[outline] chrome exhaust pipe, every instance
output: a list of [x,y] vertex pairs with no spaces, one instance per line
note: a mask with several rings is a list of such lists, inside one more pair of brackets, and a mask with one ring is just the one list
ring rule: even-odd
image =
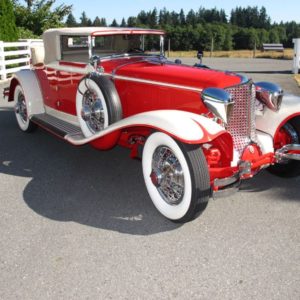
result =
[[[283,147],[275,152],[276,163],[277,162],[281,162],[285,160],[289,160],[291,159],[296,160],[300,160],[300,144],[290,144],[283,146]],[[287,153],[290,151],[299,151],[299,153]]]

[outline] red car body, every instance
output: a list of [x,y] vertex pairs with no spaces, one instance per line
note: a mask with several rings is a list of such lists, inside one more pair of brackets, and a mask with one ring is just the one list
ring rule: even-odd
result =
[[[27,127],[22,126],[22,122],[36,124],[76,145],[89,143],[100,150],[107,150],[118,144],[131,149],[131,157],[139,157],[139,148],[144,146],[152,135],[159,132],[151,143],[155,143],[162,138],[161,146],[154,147],[150,156],[150,171],[143,171],[149,194],[158,210],[169,219],[176,221],[187,221],[195,217],[206,205],[209,196],[224,194],[237,190],[241,180],[252,177],[261,169],[274,165],[274,173],[283,174],[292,161],[296,167],[287,170],[287,174],[298,173],[299,169],[300,104],[298,97],[283,97],[280,88],[273,84],[263,83],[254,84],[252,80],[233,73],[179,64],[169,61],[163,55],[163,47],[158,55],[146,54],[143,49],[133,53],[113,54],[103,57],[94,57],[91,63],[67,59],[62,56],[81,52],[68,42],[76,37],[86,36],[89,57],[93,54],[92,39],[103,38],[98,44],[105,43],[105,37],[117,36],[116,41],[123,44],[138,35],[140,43],[145,42],[141,37],[151,35],[160,36],[161,47],[164,33],[160,30],[93,28],[50,30],[44,34],[46,56],[44,62],[35,64],[30,75],[26,72],[17,74],[11,83],[9,99],[19,103],[16,107],[17,119],[22,130],[27,131]],[[195,190],[201,186],[200,181],[194,173],[203,172],[204,167],[208,183],[202,189],[202,194],[194,197]],[[164,154],[170,150],[171,155],[157,168],[155,156]],[[105,93],[118,98],[114,106],[110,107]],[[185,200],[190,175],[192,185],[190,200]],[[164,140],[165,136],[171,137],[180,146],[177,150],[172,147],[172,141]],[[63,126],[67,124],[78,127],[75,133],[70,129],[64,131]],[[39,91],[38,96],[30,90],[30,79]],[[181,154],[186,158],[188,169],[185,175],[184,166],[185,162],[180,160]],[[195,154],[198,158],[193,158],[194,144],[202,154]],[[115,115],[114,123],[106,120],[110,114]],[[200,158],[204,158],[202,165],[194,166]],[[179,163],[170,166],[170,162],[178,159]],[[18,85],[22,87],[16,97],[16,89]],[[179,209],[187,201],[185,208]],[[96,92],[100,83],[100,92]],[[99,100],[103,96],[105,102]],[[205,204],[200,207],[201,200]],[[79,124],[74,121],[78,118]],[[174,191],[170,191],[174,185]]]

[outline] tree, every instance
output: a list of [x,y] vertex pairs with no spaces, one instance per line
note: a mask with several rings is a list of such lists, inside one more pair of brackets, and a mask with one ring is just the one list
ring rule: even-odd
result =
[[189,25],[195,26],[197,22],[197,19],[196,14],[194,10],[190,10],[187,15],[186,18],[186,24]]
[[91,20],[87,17],[85,12],[83,11],[80,18],[81,22],[80,25],[84,27],[87,27],[92,25],[92,24]]
[[101,26],[106,27],[107,25],[107,23],[105,18],[101,18]]
[[132,17],[132,16],[128,18],[127,23],[128,27],[136,27],[137,25],[137,18],[136,17]]
[[35,35],[39,36],[48,28],[62,27],[66,24],[63,22],[64,18],[70,14],[72,9],[72,5],[66,5],[62,4],[54,8],[53,7],[55,0],[33,0],[31,1],[27,1],[27,6],[22,5],[19,1],[14,1],[14,11],[16,19],[16,25],[31,31]]
[[113,20],[110,26],[113,27],[118,27],[119,26],[116,20],[117,19],[113,19]]
[[98,16],[94,19],[93,24],[93,26],[97,27],[101,27],[102,25],[101,26],[101,21],[99,17]]
[[179,15],[179,19],[180,25],[184,26],[185,24],[186,26],[186,21],[185,14],[183,10],[184,9],[181,9]]
[[70,13],[67,18],[66,23],[67,27],[76,27],[78,25],[76,20],[73,14],[71,13]]
[[123,18],[121,22],[121,26],[120,24],[121,27],[126,27],[127,25],[125,19]]
[[5,41],[15,41],[18,37],[18,31],[16,26],[15,19],[12,2],[9,0],[0,0],[0,40]]

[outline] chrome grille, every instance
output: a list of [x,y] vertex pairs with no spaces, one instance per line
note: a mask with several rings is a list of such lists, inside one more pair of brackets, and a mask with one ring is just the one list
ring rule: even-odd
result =
[[255,87],[252,81],[250,81],[244,84],[224,89],[231,94],[235,103],[228,124],[227,129],[231,134],[233,138],[234,144],[235,149],[241,154],[244,148],[252,141],[256,142],[255,121]]

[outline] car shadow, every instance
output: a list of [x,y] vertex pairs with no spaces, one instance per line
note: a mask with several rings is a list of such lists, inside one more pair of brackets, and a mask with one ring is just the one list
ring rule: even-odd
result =
[[23,192],[24,202],[36,213],[50,219],[65,222],[71,221],[98,228],[136,235],[147,235],[174,230],[182,225],[171,222],[161,216],[154,207],[149,197],[144,184],[141,165],[139,161],[129,159],[129,151],[118,146],[110,151],[100,152],[89,146],[75,147],[39,129],[32,134],[23,133],[18,129],[13,112],[8,110],[0,110],[0,173],[30,178]]
[[271,195],[273,200],[288,201],[300,201],[300,177],[288,178],[284,178],[273,175],[266,170],[263,170],[252,179],[243,181],[239,191],[246,193],[258,193],[257,196],[261,192],[267,191]]
[[[89,146],[75,147],[39,129],[34,134],[26,134],[18,130],[13,111],[9,110],[0,110],[0,173],[29,178],[30,179],[23,192],[23,198],[26,204],[35,212],[40,215],[53,220],[64,222],[70,221],[93,227],[135,235],[148,235],[175,230],[182,225],[170,222],[159,214],[153,205],[146,191],[142,174],[141,162],[128,159],[128,150],[118,147],[108,151],[101,152],[94,149]],[[285,180],[271,175],[266,172],[262,172],[254,178],[243,183],[241,187],[241,193],[256,193],[254,197],[259,197],[261,192],[272,189],[272,200],[299,201],[300,189],[300,178]]]

